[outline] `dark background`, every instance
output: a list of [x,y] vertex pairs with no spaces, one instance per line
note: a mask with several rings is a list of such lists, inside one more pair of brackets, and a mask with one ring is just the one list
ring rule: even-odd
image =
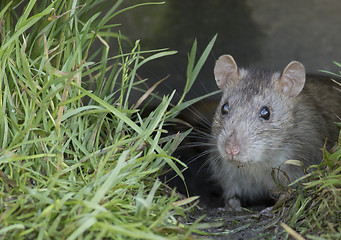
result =
[[[198,40],[199,55],[217,32],[218,38],[211,54],[203,69],[191,94],[195,97],[217,89],[214,79],[213,70],[215,60],[222,54],[231,54],[239,66],[246,66],[253,65],[258,67],[282,71],[287,64],[293,60],[302,61],[308,73],[316,73],[320,70],[339,71],[333,61],[341,61],[341,43],[340,39],[341,13],[341,2],[337,0],[303,0],[299,1],[291,0],[283,1],[277,0],[166,0],[164,5],[144,6],[126,12],[114,19],[116,23],[123,23],[118,29],[132,40],[140,39],[142,48],[147,49],[167,48],[178,51],[177,55],[158,60],[148,65],[141,74],[150,79],[150,84],[170,74],[170,78],[161,86],[157,88],[160,93],[168,94],[175,88],[180,95],[185,84],[187,57],[195,38]],[[125,6],[146,1],[130,0],[125,2]]]

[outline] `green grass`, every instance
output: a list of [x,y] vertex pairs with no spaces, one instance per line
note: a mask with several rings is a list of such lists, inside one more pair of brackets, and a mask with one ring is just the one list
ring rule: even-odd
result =
[[[142,87],[149,82],[138,78],[137,72],[144,64],[177,53],[166,49],[142,51],[138,41],[132,43],[126,37],[115,30],[115,16],[135,7],[143,7],[146,3],[119,9],[122,0],[117,1],[101,13],[106,5],[105,1],[86,0],[82,1],[42,0],[38,4],[33,0],[29,1],[22,12],[19,8],[25,3],[14,1],[1,1],[0,24],[0,149],[0,239],[100,239],[104,238],[125,239],[187,239],[199,225],[180,224],[179,220],[185,223],[185,212],[191,209],[190,203],[196,199],[180,200],[176,194],[157,179],[165,166],[169,166],[183,177],[176,163],[184,165],[171,155],[188,132],[168,136],[163,126],[181,110],[200,99],[184,102],[185,97],[206,59],[215,41],[215,36],[196,63],[196,41],[189,56],[186,87],[179,103],[171,104],[174,92],[166,96],[158,96]],[[151,98],[158,99],[160,104],[143,119],[141,113]],[[129,101],[132,91],[138,89],[147,93],[137,103]],[[131,44],[129,51],[121,46]],[[94,43],[100,46],[94,50]]]

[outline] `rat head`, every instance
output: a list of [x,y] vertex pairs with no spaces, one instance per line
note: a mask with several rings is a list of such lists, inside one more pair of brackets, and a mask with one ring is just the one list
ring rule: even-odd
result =
[[264,71],[239,69],[231,55],[223,55],[217,60],[214,71],[216,81],[218,86],[223,92],[222,98],[216,112],[212,127],[212,132],[220,157],[224,161],[230,162],[240,167],[250,163],[265,162],[269,165],[280,165],[282,160],[290,153],[290,140],[295,130],[291,123],[294,116],[295,108],[295,102],[305,83],[305,70],[303,65],[296,61],[290,62],[285,68],[282,73],[269,73]]

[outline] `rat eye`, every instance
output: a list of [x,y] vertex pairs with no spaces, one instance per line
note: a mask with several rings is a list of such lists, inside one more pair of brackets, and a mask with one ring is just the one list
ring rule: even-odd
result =
[[267,106],[263,106],[260,110],[259,115],[259,117],[263,118],[265,120],[269,120],[270,116],[270,110]]
[[227,115],[230,109],[229,105],[230,104],[226,103],[224,104],[223,104],[221,108],[221,112],[223,115]]

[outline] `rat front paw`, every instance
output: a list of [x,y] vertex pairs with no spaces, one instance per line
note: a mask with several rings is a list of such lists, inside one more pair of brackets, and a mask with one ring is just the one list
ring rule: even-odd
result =
[[240,199],[236,196],[229,198],[225,200],[225,209],[229,211],[242,211]]

